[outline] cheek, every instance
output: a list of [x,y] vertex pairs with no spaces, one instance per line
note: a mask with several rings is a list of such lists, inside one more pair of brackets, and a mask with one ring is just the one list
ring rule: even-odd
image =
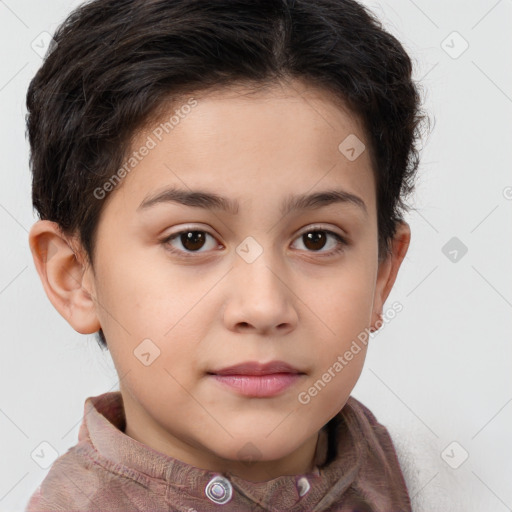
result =
[[356,307],[352,306],[338,315],[334,327],[335,335],[315,341],[323,349],[314,351],[314,371],[301,389],[298,398],[299,403],[316,411],[313,415],[324,418],[326,414],[331,417],[342,408],[359,378],[363,368],[367,350],[369,335],[366,319]]
[[109,342],[109,346],[112,357],[120,373],[130,370],[137,374],[147,369],[136,356],[149,353],[146,359],[153,360],[150,371],[162,373],[165,368],[181,381],[190,379],[193,356],[197,349],[196,345],[204,338],[204,331],[210,323],[197,321],[204,316],[208,302],[202,300],[212,286],[211,280],[203,279],[196,283],[189,276],[169,275],[169,268],[159,268],[156,264],[135,265],[127,258],[123,258],[103,273],[104,277],[98,290],[100,323]]
[[319,319],[314,321],[318,325],[316,342],[323,349],[315,352],[315,373],[309,384],[322,380],[318,384],[322,390],[323,399],[338,401],[343,399],[342,395],[345,389],[351,390],[360,375],[366,354],[369,329],[373,304],[375,264],[362,258],[336,272],[317,295],[309,293],[312,301],[308,304]]
[[355,335],[370,324],[375,288],[375,264],[367,258],[354,256],[350,261],[343,262],[338,269],[333,269],[328,279],[324,279],[315,293],[310,289],[302,289],[302,296],[308,297],[307,303],[311,304],[311,308],[323,323],[325,333],[329,332],[338,339],[344,338],[347,334]]
[[[306,422],[308,417],[312,427],[319,428],[342,409],[348,399],[360,376],[363,367],[366,354],[366,347],[363,343],[353,344],[349,343],[346,350],[342,349],[330,351],[326,350],[322,351],[325,357],[315,366],[316,370],[298,391],[297,399],[299,410],[307,414],[303,417]],[[346,352],[351,353],[348,360]]]
[[[174,310],[177,315],[182,307],[182,299],[183,294],[179,282],[169,274],[169,265],[163,266],[153,257],[141,251],[123,251],[113,260],[102,266],[98,275],[99,298],[103,307],[108,310],[102,314],[106,323],[118,322],[129,332],[135,332],[145,335],[153,334],[158,337],[163,335],[162,324],[167,322],[170,328]],[[154,319],[159,319],[153,333]]]

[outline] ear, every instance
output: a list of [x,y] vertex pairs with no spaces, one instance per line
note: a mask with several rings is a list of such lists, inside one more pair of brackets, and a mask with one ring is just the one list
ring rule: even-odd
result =
[[382,316],[384,304],[395,282],[399,269],[408,249],[411,235],[409,225],[404,222],[400,222],[397,227],[396,231],[391,244],[391,252],[379,263],[371,322],[372,330],[377,330],[381,327],[376,327],[376,324]]
[[63,234],[58,223],[45,220],[40,220],[33,225],[29,234],[29,243],[35,266],[47,295],[49,299],[57,310],[78,333],[89,334],[97,332],[101,328],[96,314],[94,282],[91,274],[92,270],[85,267],[84,260],[79,251],[71,247],[67,237]]

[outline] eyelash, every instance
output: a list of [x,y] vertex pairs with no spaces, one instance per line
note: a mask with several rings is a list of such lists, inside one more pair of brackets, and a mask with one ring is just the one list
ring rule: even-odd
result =
[[[338,241],[336,248],[326,253],[321,253],[317,251],[307,251],[314,254],[316,253],[321,257],[332,257],[342,252],[348,244],[345,238],[338,234],[330,230],[320,227],[314,226],[303,232],[297,236],[296,240],[305,235],[312,232],[322,232],[333,236]],[[169,243],[184,233],[197,232],[205,233],[213,238],[216,238],[204,229],[197,229],[192,227],[172,234],[161,241],[161,243],[165,245],[167,250],[172,253],[186,258],[193,257],[197,254],[201,254],[201,251],[183,251],[172,247]]]

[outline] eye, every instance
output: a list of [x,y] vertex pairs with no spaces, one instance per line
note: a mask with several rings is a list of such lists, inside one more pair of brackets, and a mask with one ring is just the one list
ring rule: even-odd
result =
[[[179,253],[184,256],[188,256],[192,253],[207,252],[205,251],[199,251],[205,244],[208,237],[215,239],[211,234],[203,230],[188,229],[173,234],[161,241],[168,246],[168,250],[174,253]],[[175,241],[178,242],[185,250],[181,249],[177,249],[170,243]],[[210,248],[218,247],[218,244],[212,243]]]
[[[215,242],[215,237],[206,231],[197,229],[190,228],[173,234],[161,241],[170,252],[186,257],[191,257],[195,253],[201,253],[208,252],[209,249],[214,249],[220,245]],[[327,257],[335,255],[343,251],[348,244],[344,237],[330,230],[314,226],[307,231],[305,231],[295,240],[300,240],[305,248],[307,252],[319,253],[320,257]],[[329,238],[334,239],[331,250],[325,251],[321,251],[327,244]],[[205,247],[208,237],[212,239],[210,247],[203,251],[199,250]],[[181,245],[181,248],[176,248],[175,244]]]
[[[324,256],[331,256],[343,251],[346,245],[348,245],[344,237],[332,231],[318,227],[313,227],[299,235],[298,240],[300,240],[308,252],[319,252],[322,258]],[[332,249],[327,251],[320,252],[321,249],[323,249],[326,245],[329,237],[333,238],[336,241],[331,245]]]

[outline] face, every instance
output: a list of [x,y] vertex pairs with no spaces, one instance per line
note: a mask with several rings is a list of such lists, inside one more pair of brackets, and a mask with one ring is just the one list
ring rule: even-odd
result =
[[[228,470],[255,482],[310,470],[319,430],[342,409],[361,373],[367,346],[360,343],[360,349],[349,361],[343,356],[375,319],[394,279],[392,265],[379,265],[375,183],[368,148],[356,156],[342,143],[348,136],[358,154],[367,138],[357,119],[326,93],[294,82],[293,86],[277,87],[253,94],[232,89],[201,95],[167,134],[158,123],[139,133],[131,149],[146,154],[107,198],[98,229],[94,273],[89,268],[82,283],[92,293],[94,317],[103,330],[119,377],[127,421],[126,434],[156,449],[195,466],[218,471]],[[245,362],[265,363],[283,361],[299,372],[257,376],[219,377],[218,370]],[[226,199],[191,196],[194,191]],[[319,193],[316,202],[306,198]]]

